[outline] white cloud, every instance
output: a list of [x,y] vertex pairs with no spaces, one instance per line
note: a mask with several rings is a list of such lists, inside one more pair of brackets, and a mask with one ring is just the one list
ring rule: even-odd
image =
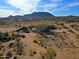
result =
[[[5,17],[10,15],[23,15],[28,13],[36,12],[36,11],[46,11],[47,12],[53,13],[54,11],[64,11],[64,10],[69,10],[71,7],[78,6],[79,5],[79,0],[72,0],[72,2],[69,3],[65,3],[63,2],[64,0],[49,0],[49,2],[48,3],[40,2],[44,0],[6,0],[5,3],[7,3],[9,6],[4,6],[4,7],[3,6],[0,6],[0,17]],[[44,1],[45,1],[45,0]]]
[[51,2],[56,2],[56,3],[64,1],[62,0],[51,0]]
[[0,17],[7,17],[11,15],[15,15],[17,14],[13,11],[15,10],[11,10],[5,9],[7,10],[3,9],[0,9]]
[[43,8],[44,11],[49,12],[52,10],[50,9],[54,10],[58,5],[59,4],[53,4],[55,3],[51,4],[46,4]]
[[7,3],[10,4],[10,5],[20,9],[20,11],[21,9],[20,14],[32,13],[31,12],[37,11],[37,5],[39,4],[40,0],[8,0]]
[[48,12],[53,13],[51,12],[59,8],[60,5],[61,7],[62,3],[63,0],[50,0],[50,3],[48,3],[43,6],[41,7],[43,7],[43,11],[44,11]]
[[6,11],[0,10],[0,17],[6,17],[10,15],[11,14],[4,12]]
[[69,4],[68,7],[72,7],[79,6],[79,2],[73,2]]

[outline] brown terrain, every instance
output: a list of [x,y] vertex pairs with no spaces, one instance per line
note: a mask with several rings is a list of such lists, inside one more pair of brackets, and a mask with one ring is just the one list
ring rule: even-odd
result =
[[[10,22],[4,25],[1,25],[0,27],[0,31],[1,33],[5,33],[7,32],[10,36],[14,38],[15,39],[10,39],[9,41],[5,42],[0,42],[0,59],[79,59],[79,22],[73,22],[59,21],[45,20],[47,21],[43,20],[38,21],[40,20],[36,21],[24,22],[23,21],[17,22],[11,22],[10,24]],[[53,54],[49,52],[49,53],[47,51],[49,48],[49,50],[53,49]],[[23,37],[18,37],[18,35],[21,36]],[[11,35],[14,34],[14,36]],[[50,56],[51,54],[52,56],[52,57]],[[48,53],[49,54],[45,54],[47,53]]]

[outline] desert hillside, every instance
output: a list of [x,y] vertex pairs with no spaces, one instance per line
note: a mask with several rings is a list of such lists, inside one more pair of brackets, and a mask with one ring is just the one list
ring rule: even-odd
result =
[[0,59],[79,59],[79,55],[78,57],[79,53],[79,22],[73,21],[66,21],[60,20],[62,21],[58,20],[60,21],[56,20],[57,21],[53,20],[35,20],[31,21],[18,21],[8,22],[4,24],[0,23],[1,24],[0,27]]

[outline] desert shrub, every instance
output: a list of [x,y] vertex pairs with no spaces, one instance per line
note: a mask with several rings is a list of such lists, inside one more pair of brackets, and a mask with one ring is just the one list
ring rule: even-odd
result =
[[25,35],[19,35],[19,37],[25,38]]
[[64,34],[67,32],[63,31]]
[[9,35],[10,34],[4,33],[0,33],[0,42],[6,42],[10,40],[11,39]]
[[25,38],[24,34],[23,36],[22,34],[22,38]]
[[13,33],[11,34],[10,35],[7,31],[6,33],[0,33],[0,42],[8,42],[8,41],[16,39],[18,37],[20,37],[18,35]]
[[55,59],[56,55],[56,52],[52,49],[54,48],[47,48],[45,55],[47,59]]
[[77,39],[79,39],[79,34],[76,34]]
[[34,55],[32,50],[30,48],[30,55],[28,56],[33,56]]
[[18,26],[21,27],[21,25]]
[[41,46],[42,48],[44,45],[44,40],[40,39],[38,40],[34,40],[34,44],[35,43]]
[[75,33],[73,30],[69,29],[66,31],[73,33]]
[[12,53],[11,52],[7,52],[6,55],[6,59],[9,58],[13,57],[12,56]]
[[41,46],[42,47],[44,47],[45,43],[45,39],[46,39],[43,35],[37,34],[37,40],[34,40],[34,44],[35,43]]
[[58,25],[64,26],[64,23],[63,22]]
[[12,33],[11,36],[10,36],[12,40],[16,40],[15,39],[21,36],[18,34]]
[[43,39],[39,39],[39,44],[42,48],[44,45],[44,40]]
[[36,51],[33,51],[33,54],[36,54]]
[[43,47],[46,49],[47,49],[47,47]]
[[34,56],[36,53],[37,52],[31,49],[30,50],[30,55],[28,56]]
[[17,37],[16,36],[13,32],[11,35],[11,39],[13,40]]
[[20,44],[20,40],[22,40],[20,38],[16,38],[15,40],[17,44]]
[[13,59],[17,59],[17,57],[15,55]]
[[37,40],[32,41],[37,44],[38,44]]
[[0,57],[0,59],[6,59],[4,57]]
[[9,33],[7,32],[3,34],[6,36],[9,36]]
[[48,28],[53,30],[58,28],[54,25],[49,25]]
[[14,43],[10,43],[9,46],[9,48],[12,48],[14,45]]
[[22,43],[20,38],[17,38],[15,39],[16,41],[15,45],[16,55],[23,55],[25,53],[24,50],[23,41]]

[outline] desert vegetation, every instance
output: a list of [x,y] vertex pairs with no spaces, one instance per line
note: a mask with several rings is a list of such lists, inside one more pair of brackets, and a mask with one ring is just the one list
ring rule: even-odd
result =
[[[15,55],[22,55],[23,53],[23,45],[21,41],[20,43],[20,37],[19,39],[20,35],[18,38],[18,35],[13,33],[12,34],[7,32],[8,33],[0,33],[0,58],[4,59],[11,58]],[[8,42],[8,45],[4,44]],[[10,42],[11,41],[13,42]],[[7,49],[8,49],[8,50],[7,51]]]
[[3,25],[0,26],[0,59],[79,59],[78,55],[79,55],[79,29],[78,31],[79,27],[78,29],[79,25],[79,23],[75,21],[64,21],[64,19],[60,21],[56,20],[53,20],[49,19],[51,20],[45,19],[47,20],[37,20],[31,21],[33,20],[29,21],[22,21],[8,22]]
[[46,53],[44,54],[47,58],[48,59],[55,59],[56,55],[56,53],[53,48],[47,48],[46,51]]

